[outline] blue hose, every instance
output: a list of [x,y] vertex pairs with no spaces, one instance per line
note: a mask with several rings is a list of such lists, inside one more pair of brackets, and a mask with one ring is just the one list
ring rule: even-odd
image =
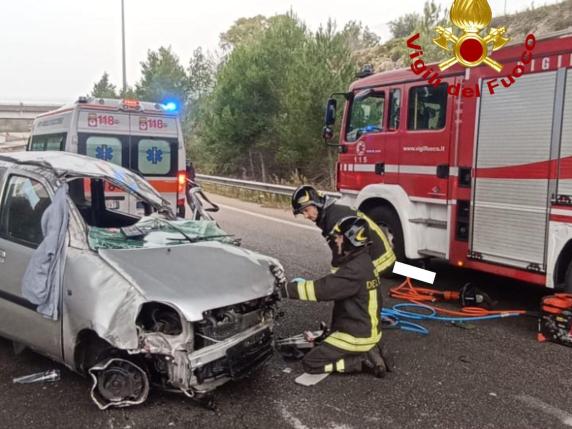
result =
[[383,308],[381,312],[382,323],[383,321],[390,328],[394,328],[399,329],[410,332],[417,333],[421,335],[429,335],[429,330],[423,326],[419,324],[404,320],[402,316],[397,315],[393,309]]
[[[388,321],[391,327],[395,327],[407,331],[427,335],[430,331],[421,325],[402,319],[417,320],[433,320],[447,322],[462,322],[497,319],[507,317],[516,317],[520,314],[509,312],[498,314],[484,316],[462,317],[457,317],[439,316],[434,308],[422,304],[402,303],[394,305],[392,308],[382,308],[381,314],[382,320]],[[426,313],[405,310],[405,308],[416,309],[424,311]]]

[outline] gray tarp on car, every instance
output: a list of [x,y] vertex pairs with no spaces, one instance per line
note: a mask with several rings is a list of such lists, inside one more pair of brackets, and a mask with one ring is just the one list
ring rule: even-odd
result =
[[41,220],[41,227],[44,238],[32,256],[22,280],[22,294],[25,299],[38,306],[37,311],[47,317],[56,320],[58,316],[58,306],[65,261],[65,249],[66,237],[69,219],[69,210],[67,198],[68,186],[65,182],[58,189],[51,204],[45,211]]

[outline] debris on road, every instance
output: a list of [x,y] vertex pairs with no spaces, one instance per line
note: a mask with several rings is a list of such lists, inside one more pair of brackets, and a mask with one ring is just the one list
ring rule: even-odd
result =
[[327,373],[317,374],[312,374],[304,373],[303,374],[296,378],[295,381],[296,383],[307,387],[312,386],[317,384],[323,380],[331,374]]
[[61,374],[60,370],[55,369],[50,371],[41,372],[19,377],[13,379],[13,383],[22,384],[29,384],[41,382],[55,382],[61,380]]

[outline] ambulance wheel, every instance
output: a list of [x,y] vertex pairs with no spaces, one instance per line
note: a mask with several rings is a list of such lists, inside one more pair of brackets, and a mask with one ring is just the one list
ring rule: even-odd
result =
[[406,260],[404,248],[403,230],[398,216],[393,208],[386,206],[377,206],[370,210],[367,214],[379,225],[386,235],[392,246],[395,254],[398,261],[405,262]]

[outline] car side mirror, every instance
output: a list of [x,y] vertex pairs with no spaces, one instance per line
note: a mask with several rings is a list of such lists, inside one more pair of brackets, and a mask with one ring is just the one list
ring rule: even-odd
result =
[[322,131],[322,136],[324,140],[328,141],[332,140],[334,133],[333,129],[331,127],[327,126],[325,126]]
[[325,122],[325,128],[323,129],[330,128],[335,124],[337,103],[336,99],[332,98],[330,98],[327,103],[324,124]]
[[322,130],[322,136],[325,142],[328,146],[335,147],[339,146],[336,144],[328,143],[334,138],[334,127],[336,119],[337,101],[335,97],[339,96],[343,97],[347,102],[352,97],[352,93],[349,92],[345,93],[340,92],[331,94],[327,102],[324,121],[324,126]]

